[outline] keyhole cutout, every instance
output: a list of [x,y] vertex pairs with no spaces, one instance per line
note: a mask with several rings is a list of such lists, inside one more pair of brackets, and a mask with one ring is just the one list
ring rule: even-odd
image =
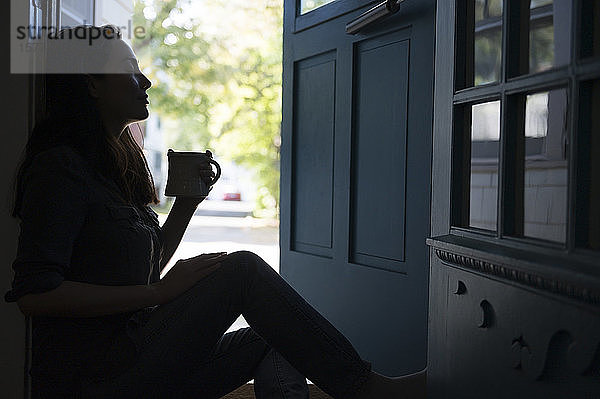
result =
[[481,328],[488,328],[492,327],[495,321],[495,316],[493,308],[491,304],[487,300],[483,300],[480,304],[482,311],[482,318],[480,323],[478,327]]

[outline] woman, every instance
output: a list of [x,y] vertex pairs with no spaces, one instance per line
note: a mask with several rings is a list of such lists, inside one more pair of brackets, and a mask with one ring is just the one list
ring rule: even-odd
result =
[[[161,280],[159,274],[172,257],[200,200],[177,197],[163,227],[148,204],[158,203],[153,182],[141,149],[132,138],[129,124],[148,118],[146,91],[152,83],[140,72],[135,55],[114,26],[82,27],[65,30],[70,39],[55,40],[48,66],[64,74],[47,74],[48,117],[36,126],[26,146],[25,158],[19,172],[13,216],[22,219],[12,290],[5,295],[5,301],[17,302],[22,312],[33,319],[32,397],[135,398],[219,398],[254,378],[256,398],[308,398],[306,377],[336,399],[422,397],[423,373],[392,379],[371,371],[371,362],[361,359],[349,341],[258,256],[245,250],[229,254],[205,254],[178,261]],[[251,327],[224,333],[242,313]],[[96,38],[84,47],[74,37]],[[200,177],[210,180],[210,173]]]

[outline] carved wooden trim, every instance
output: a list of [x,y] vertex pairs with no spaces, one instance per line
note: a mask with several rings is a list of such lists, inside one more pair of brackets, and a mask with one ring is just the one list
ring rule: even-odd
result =
[[594,291],[584,287],[580,287],[573,284],[555,279],[535,273],[522,271],[499,263],[494,263],[473,257],[454,253],[444,249],[434,248],[435,255],[443,262],[450,265],[475,270],[479,272],[496,276],[543,290],[562,295],[596,305],[600,305],[600,292]]

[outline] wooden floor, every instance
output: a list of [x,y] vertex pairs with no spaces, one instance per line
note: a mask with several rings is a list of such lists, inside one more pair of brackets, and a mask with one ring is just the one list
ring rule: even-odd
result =
[[[234,391],[222,397],[221,399],[255,399],[253,388],[253,384],[248,384],[240,387]],[[310,399],[331,399],[333,398],[322,391],[314,384],[309,384],[310,395]]]

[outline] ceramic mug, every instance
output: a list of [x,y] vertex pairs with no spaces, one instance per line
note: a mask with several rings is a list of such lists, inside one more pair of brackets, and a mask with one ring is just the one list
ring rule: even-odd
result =
[[[168,174],[167,183],[165,189],[165,196],[178,197],[182,197],[205,198],[209,193],[212,187],[220,177],[221,173],[220,165],[212,158],[212,154],[208,149],[204,152],[176,151],[169,149],[167,153],[168,161]],[[216,169],[215,175],[211,182],[207,184],[201,177],[200,171],[212,170],[213,164]]]

